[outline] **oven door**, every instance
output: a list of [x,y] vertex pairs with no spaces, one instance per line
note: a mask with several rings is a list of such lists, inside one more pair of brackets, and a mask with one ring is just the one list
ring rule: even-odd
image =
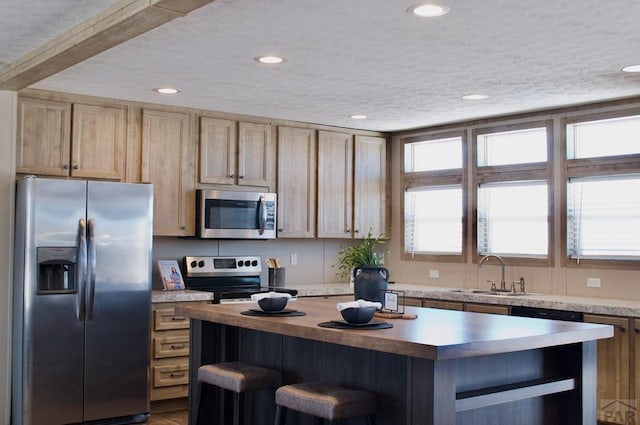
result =
[[276,235],[276,194],[272,193],[242,192],[207,190],[197,190],[198,234],[199,238],[234,239],[274,239]]

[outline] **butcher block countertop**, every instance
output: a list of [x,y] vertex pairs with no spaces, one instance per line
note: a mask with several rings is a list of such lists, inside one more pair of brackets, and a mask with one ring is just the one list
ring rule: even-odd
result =
[[196,305],[178,304],[175,312],[198,320],[277,334],[407,356],[436,360],[452,359],[511,352],[576,343],[611,337],[613,333],[612,326],[582,323],[566,322],[415,307],[406,307],[405,312],[419,315],[415,320],[387,319],[373,318],[377,320],[384,320],[393,324],[393,328],[376,330],[346,329],[331,329],[319,327],[317,323],[343,319],[336,308],[336,300],[320,298],[300,298],[296,301],[289,303],[286,308],[305,312],[306,316],[290,317],[259,317],[242,315],[241,312],[257,306],[249,304],[202,304]]

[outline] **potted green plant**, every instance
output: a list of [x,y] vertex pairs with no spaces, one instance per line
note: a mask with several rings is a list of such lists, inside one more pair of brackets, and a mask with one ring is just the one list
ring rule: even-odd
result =
[[338,253],[338,259],[337,263],[338,275],[342,278],[353,277],[355,299],[361,299],[380,302],[383,291],[387,290],[389,274],[389,270],[382,266],[384,254],[378,250],[385,242],[380,235],[373,237],[371,228],[365,237],[350,245],[341,247]]

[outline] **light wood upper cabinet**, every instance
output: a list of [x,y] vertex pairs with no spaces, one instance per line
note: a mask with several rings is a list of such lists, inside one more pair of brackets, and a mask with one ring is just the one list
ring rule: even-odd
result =
[[114,107],[73,104],[73,122],[71,160],[71,176],[86,178],[103,178],[119,180],[123,180],[125,173],[126,123],[126,107]]
[[319,238],[352,238],[353,202],[353,142],[351,134],[347,133],[327,131],[318,131],[318,184],[317,233]]
[[584,321],[589,323],[608,324],[614,326],[614,334],[613,338],[597,340],[597,348],[598,420],[613,423],[627,424],[625,414],[620,414],[620,410],[629,405],[632,395],[631,390],[633,372],[631,350],[633,333],[630,328],[631,322],[629,318],[604,316],[585,314]]
[[199,183],[205,183],[259,187],[265,190],[272,190],[275,183],[275,143],[272,136],[272,126],[268,124],[239,122],[209,117],[200,117],[200,164]]
[[154,184],[154,235],[171,236],[195,236],[195,137],[194,133],[195,117],[189,114],[145,109],[142,116],[142,180]]
[[278,207],[278,238],[313,238],[315,234],[316,196],[316,131],[312,129],[278,127]]
[[200,117],[200,164],[199,183],[227,184],[234,184],[236,180],[237,146],[237,138],[236,133],[237,121],[219,119],[208,117]]
[[16,172],[28,174],[38,174],[54,176],[68,176],[70,165],[71,103],[48,101],[21,97],[18,101],[18,116],[16,166]]
[[36,99],[20,98],[17,161],[17,172],[56,176],[124,180],[125,174],[124,170],[126,142],[126,108],[122,106],[101,106],[69,103]]
[[386,139],[382,137],[362,136],[356,135],[354,151],[355,155],[354,168],[354,232],[356,238],[365,236],[371,230],[373,236],[383,235],[387,237],[387,218],[389,214],[389,208],[387,194],[387,146]]
[[239,122],[238,151],[238,184],[249,186],[262,186],[270,188],[273,182],[275,173],[275,145],[272,139],[272,129],[270,124],[263,124]]

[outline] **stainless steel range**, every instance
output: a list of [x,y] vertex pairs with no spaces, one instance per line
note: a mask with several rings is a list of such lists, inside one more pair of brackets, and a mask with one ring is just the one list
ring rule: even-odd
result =
[[294,296],[298,295],[296,289],[272,288],[261,285],[262,262],[260,256],[185,256],[182,261],[181,267],[187,289],[205,291],[214,293],[213,303],[232,303],[251,302],[250,298],[252,294],[274,290],[281,292],[286,292]]

